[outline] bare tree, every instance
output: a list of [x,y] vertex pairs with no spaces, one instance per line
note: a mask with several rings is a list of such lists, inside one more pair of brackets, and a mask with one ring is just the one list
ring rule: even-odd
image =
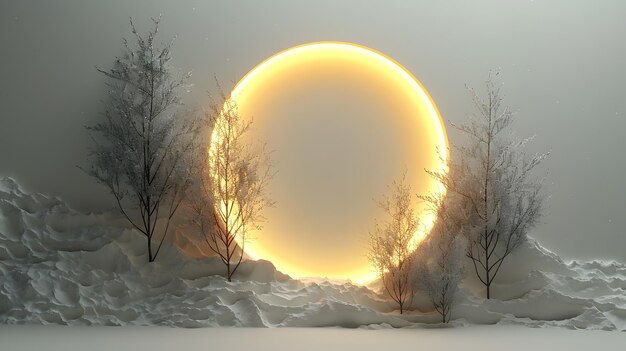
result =
[[416,289],[422,289],[429,298],[437,312],[441,315],[443,324],[449,322],[459,284],[463,277],[464,269],[464,261],[467,242],[461,232],[468,222],[465,216],[468,212],[463,208],[466,203],[463,198],[455,194],[444,195],[439,192],[424,196],[418,196],[428,204],[430,210],[434,212],[436,220],[426,239],[421,242],[415,253],[413,283]]
[[414,207],[411,201],[411,186],[406,183],[406,174],[398,181],[393,181],[392,192],[391,196],[385,196],[377,204],[385,211],[387,218],[382,224],[377,221],[374,228],[370,233],[370,238],[368,258],[378,272],[386,292],[398,304],[401,315],[404,311],[406,306],[410,305],[413,295],[413,289],[410,283],[410,279],[412,266],[411,262],[412,258],[411,242],[418,228],[419,220],[415,214]]
[[200,180],[191,208],[191,222],[198,228],[210,250],[220,257],[226,268],[226,278],[230,281],[242,261],[245,251],[245,245],[250,239],[250,230],[260,229],[264,219],[262,213],[265,208],[275,205],[267,191],[267,186],[274,174],[270,154],[265,144],[256,143],[248,136],[253,121],[243,119],[235,101],[222,92],[219,101],[213,101],[209,114],[213,130],[211,134],[210,149],[199,157],[203,160],[199,176]]
[[544,200],[541,191],[541,183],[531,178],[531,172],[547,155],[527,155],[523,149],[530,139],[514,142],[511,133],[504,133],[513,121],[513,115],[509,108],[503,107],[500,92],[490,74],[486,84],[487,97],[481,98],[475,91],[470,89],[478,114],[472,115],[469,125],[455,125],[469,140],[466,146],[455,146],[449,172],[428,171],[432,176],[441,181],[448,191],[462,196],[471,204],[470,223],[464,232],[468,239],[467,256],[471,259],[476,275],[486,288],[486,297],[491,298],[491,285],[507,256],[526,240],[528,231],[536,225],[540,217]]
[[173,76],[170,64],[172,41],[159,48],[154,45],[159,25],[159,19],[153,19],[154,26],[146,36],[139,35],[131,19],[131,28],[137,44],[132,48],[124,38],[124,53],[115,60],[113,68],[107,71],[97,69],[108,78],[108,98],[104,112],[105,120],[88,128],[95,144],[91,149],[92,165],[85,171],[107,187],[115,198],[120,211],[132,225],[147,238],[148,258],[150,262],[154,261],[169,230],[171,221],[177,211],[190,181],[191,171],[191,152],[194,147],[199,126],[189,115],[175,114],[182,104],[178,92],[186,87],[186,81],[190,76],[190,72],[179,78]]

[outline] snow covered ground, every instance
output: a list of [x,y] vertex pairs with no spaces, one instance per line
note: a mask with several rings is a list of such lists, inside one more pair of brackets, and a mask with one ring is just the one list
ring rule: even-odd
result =
[[307,351],[330,350],[345,350],[374,351],[395,349],[402,350],[442,350],[487,351],[496,350],[519,351],[538,350],[622,350],[626,341],[626,333],[614,333],[598,331],[576,331],[552,328],[527,328],[519,326],[473,326],[465,328],[363,330],[359,329],[313,328],[279,328],[275,329],[247,328],[214,328],[190,329],[155,327],[126,327],[122,328],[41,326],[0,326],[0,345],[3,350],[22,351],[38,350],[91,351],[130,350],[170,351],[175,350],[270,350],[275,351],[290,350]]
[[[563,342],[581,346],[596,338],[626,342],[626,333],[594,333],[572,334],[565,330],[532,330],[518,326],[578,329],[626,330],[626,265],[613,262],[564,262],[532,240],[509,258],[503,267],[492,293],[499,299],[485,300],[480,286],[470,272],[463,283],[458,302],[453,311],[453,326],[459,338],[454,340],[447,338],[450,328],[433,329],[440,320],[424,298],[416,298],[413,312],[400,316],[394,309],[394,305],[373,289],[349,283],[295,280],[275,270],[270,262],[244,262],[232,283],[217,274],[224,270],[214,258],[192,258],[168,242],[155,262],[148,265],[144,238],[132,231],[120,217],[114,214],[84,214],[70,209],[60,199],[24,193],[11,178],[0,179],[0,324],[24,324],[101,325],[202,327],[207,326],[274,327],[340,327],[370,329],[387,329],[397,327],[421,330],[389,330],[372,332],[324,329],[315,340],[329,345],[349,341],[361,343],[366,351],[381,343],[371,338],[401,339],[416,346],[424,344],[490,342],[491,328],[498,328],[498,338],[513,337],[527,346],[535,335],[545,336],[548,342]],[[128,342],[146,347],[144,338],[155,344],[152,350],[171,348],[174,342],[208,345],[234,339],[230,333],[236,333],[236,342],[253,346],[258,338],[269,338],[267,346],[284,338],[294,344],[309,348],[305,340],[312,335],[310,329],[287,329],[283,331],[204,329],[195,331],[157,328],[110,328],[78,329],[6,326],[0,326],[2,344],[16,350],[21,337],[27,346],[29,332],[36,329],[38,337],[62,340],[72,334],[76,349],[104,347],[105,335],[128,336]],[[577,341],[582,335],[588,336],[585,342]]]

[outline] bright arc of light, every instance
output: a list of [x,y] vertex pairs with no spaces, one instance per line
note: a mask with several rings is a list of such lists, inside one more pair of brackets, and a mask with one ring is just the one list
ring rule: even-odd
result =
[[[426,106],[430,116],[434,122],[438,150],[441,158],[439,171],[447,171],[447,164],[449,156],[448,147],[448,142],[442,118],[433,100],[426,90],[413,74],[395,60],[380,52],[364,46],[347,42],[325,41],[309,43],[293,47],[280,52],[263,61],[246,74],[235,86],[232,91],[230,97],[235,102],[252,82],[259,77],[270,72],[273,67],[278,66],[297,56],[314,54],[320,50],[333,50],[342,51],[347,55],[361,56],[375,61],[396,77],[401,77],[409,86],[417,101],[427,101]],[[421,218],[422,228],[415,233],[411,246],[415,247],[432,228],[435,219],[434,214],[424,214]],[[366,283],[374,279],[375,273],[367,276],[352,279],[358,283]],[[246,252],[253,259],[261,259],[250,245],[247,245]],[[440,184],[437,191],[443,194],[446,189]]]

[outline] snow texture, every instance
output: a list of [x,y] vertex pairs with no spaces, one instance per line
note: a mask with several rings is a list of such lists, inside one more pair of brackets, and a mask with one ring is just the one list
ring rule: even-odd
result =
[[[394,311],[395,304],[378,293],[375,283],[368,287],[350,283],[321,280],[295,280],[279,272],[268,261],[245,261],[230,283],[222,276],[224,268],[216,258],[192,258],[167,241],[156,262],[148,263],[145,238],[132,229],[116,214],[81,213],[73,210],[57,198],[25,193],[12,178],[0,178],[0,323],[9,324],[118,325],[152,325],[186,327],[231,326],[260,327],[339,327],[377,329],[393,327],[419,328],[438,324],[440,318],[424,296],[418,295],[412,304],[415,311],[402,315]],[[552,326],[576,329],[626,330],[626,265],[615,262],[563,262],[559,257],[543,248],[533,239],[508,257],[492,288],[495,299],[482,299],[484,291],[469,269],[452,312],[452,325],[487,324],[524,325],[532,327]]]

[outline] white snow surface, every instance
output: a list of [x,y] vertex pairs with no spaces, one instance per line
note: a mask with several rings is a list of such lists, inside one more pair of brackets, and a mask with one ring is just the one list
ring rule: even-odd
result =
[[[156,261],[148,264],[145,238],[133,229],[117,214],[80,213],[71,209],[58,198],[25,193],[12,178],[0,178],[0,324],[139,325],[189,327],[239,326],[244,327],[335,327],[382,329],[394,327],[417,328],[440,326],[439,318],[425,298],[418,293],[414,300],[412,311],[401,316],[373,283],[368,287],[350,283],[324,280],[297,280],[279,272],[267,261],[244,261],[231,283],[220,275],[225,270],[217,258],[192,258],[170,242],[166,242]],[[452,314],[452,326],[479,324],[521,325],[533,327],[559,327],[574,329],[626,330],[626,265],[615,262],[566,262],[531,239],[507,259],[493,286],[493,299],[484,299],[484,290],[474,277],[473,268],[469,267]]]
[[191,329],[159,327],[103,327],[99,326],[77,327],[29,325],[9,326],[0,326],[0,349],[15,351],[50,350],[74,351],[147,350],[153,351],[216,350],[292,351],[347,350],[369,351],[392,350],[526,351],[531,350],[622,350],[626,340],[626,333],[608,332],[593,330],[568,330],[560,328],[527,328],[522,326],[476,325],[460,328],[387,329],[374,330],[336,328],[213,328]]

